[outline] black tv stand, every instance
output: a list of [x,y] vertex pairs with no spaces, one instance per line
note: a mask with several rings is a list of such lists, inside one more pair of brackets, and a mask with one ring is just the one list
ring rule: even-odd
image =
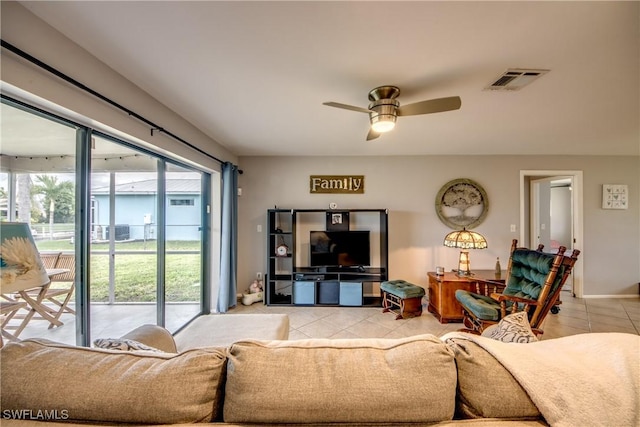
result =
[[[339,210],[309,209],[269,209],[267,213],[267,267],[265,277],[265,304],[270,305],[292,305],[381,306],[381,297],[379,287],[381,282],[388,280],[388,211],[384,209],[361,209]],[[375,266],[353,265],[335,265],[309,266],[310,248],[309,232],[321,229],[328,214],[341,213],[349,218],[349,225],[354,230],[368,230],[372,236],[370,257]],[[284,244],[288,249],[286,255],[278,254],[276,248]]]

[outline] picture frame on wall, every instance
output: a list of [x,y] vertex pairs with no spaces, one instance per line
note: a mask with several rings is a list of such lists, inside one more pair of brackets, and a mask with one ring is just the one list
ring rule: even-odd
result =
[[628,186],[619,184],[603,184],[602,207],[604,209],[628,209]]
[[476,227],[483,222],[488,213],[489,202],[487,194],[483,187],[478,183],[470,179],[464,178],[458,178],[450,181],[443,185],[436,196],[435,205],[435,209],[438,216],[442,223],[455,230],[464,228],[471,229]]

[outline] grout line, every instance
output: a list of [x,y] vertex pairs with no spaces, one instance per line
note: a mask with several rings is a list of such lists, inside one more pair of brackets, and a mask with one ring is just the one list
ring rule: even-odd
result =
[[633,326],[636,331],[636,333],[640,335],[640,331],[634,322],[626,308],[623,303],[623,305],[622,306],[625,312],[625,313],[630,321],[632,326]]

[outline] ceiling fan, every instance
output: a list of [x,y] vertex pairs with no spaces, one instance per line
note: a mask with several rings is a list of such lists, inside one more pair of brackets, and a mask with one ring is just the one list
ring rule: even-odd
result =
[[461,99],[457,96],[427,100],[406,105],[402,107],[396,99],[400,93],[400,88],[393,86],[380,86],[370,91],[368,97],[371,102],[367,108],[354,106],[333,102],[325,102],[323,105],[355,111],[369,114],[371,126],[366,139],[368,141],[379,137],[381,133],[389,131],[395,127],[397,116],[407,116],[434,113],[455,110],[460,108],[461,104]]

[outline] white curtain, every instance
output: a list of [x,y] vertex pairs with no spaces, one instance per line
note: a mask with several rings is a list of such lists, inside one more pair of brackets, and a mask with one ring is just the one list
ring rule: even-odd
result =
[[222,313],[227,312],[229,308],[236,305],[237,296],[237,209],[238,167],[226,161],[222,166],[222,195],[221,228],[220,282],[217,306],[217,312]]

